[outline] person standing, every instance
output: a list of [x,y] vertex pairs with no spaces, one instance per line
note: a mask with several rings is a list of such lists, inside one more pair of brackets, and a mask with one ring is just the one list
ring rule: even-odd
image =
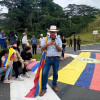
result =
[[46,60],[43,68],[42,75],[42,90],[39,95],[42,96],[46,93],[46,91],[47,87],[46,87],[48,79],[48,74],[51,66],[52,64],[53,70],[53,79],[52,86],[54,87],[52,87],[55,92],[58,92],[57,83],[58,75],[58,71],[60,59],[60,53],[62,49],[62,43],[61,39],[55,34],[59,31],[56,29],[56,26],[52,25],[48,31],[49,31],[50,35],[51,36],[48,36],[47,44],[45,46],[45,40],[47,39],[45,39],[43,44],[42,45],[41,49],[43,50],[47,50]]
[[30,42],[32,43],[32,48],[33,54],[37,54],[36,50],[37,48],[37,40],[34,35],[33,35]]
[[6,38],[3,33],[4,33],[4,30],[2,28],[0,31],[0,39],[1,49],[5,49],[6,39]]
[[64,60],[65,47],[66,47],[66,40],[64,35],[62,38],[62,60]]
[[43,34],[40,35],[39,44],[39,48],[41,48],[42,42],[43,44],[44,40]]
[[[43,34],[40,35],[39,43],[39,47],[40,49],[42,45],[44,41],[44,39]],[[41,49],[41,54],[43,52]]]
[[29,45],[27,37],[27,28],[25,28],[25,32],[21,34],[23,34],[22,43],[22,47],[24,51],[25,49],[26,48],[24,47],[29,46]]
[[77,42],[77,50],[80,50],[81,39],[79,35],[78,37]]
[[69,43],[69,47],[72,47],[72,40],[70,36]]
[[77,43],[76,39],[75,34],[74,37],[74,51],[76,51],[76,41]]
[[10,31],[9,35],[8,36],[8,40],[10,45],[12,45],[16,44],[17,46],[17,42],[18,38],[16,34],[15,35],[14,31]]

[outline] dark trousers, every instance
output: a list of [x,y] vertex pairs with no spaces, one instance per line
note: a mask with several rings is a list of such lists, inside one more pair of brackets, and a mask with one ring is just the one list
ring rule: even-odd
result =
[[37,49],[37,45],[35,44],[32,45],[33,54],[37,54],[36,49]]
[[65,47],[62,47],[62,57],[64,57],[65,49]]
[[[18,60],[17,62],[13,62],[13,70],[14,68],[16,79],[18,77],[19,73],[19,67],[21,67],[21,64]],[[22,70],[24,75],[25,75],[25,74],[27,71],[25,66]]]
[[20,54],[20,49],[18,45],[17,48],[17,49]]
[[28,46],[26,44],[22,44],[23,51],[24,51],[26,46]]
[[76,44],[74,44],[74,51],[76,51]]
[[77,50],[80,50],[80,44],[77,44]]
[[69,47],[72,47],[72,43],[71,44],[70,42]]

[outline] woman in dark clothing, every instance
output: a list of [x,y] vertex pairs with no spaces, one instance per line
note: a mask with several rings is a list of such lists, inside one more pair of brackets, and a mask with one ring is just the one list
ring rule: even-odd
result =
[[17,36],[13,31],[10,31],[9,35],[8,36],[8,40],[11,46],[12,45],[17,44],[18,37]]
[[64,60],[64,56],[66,44],[66,40],[64,36],[62,38],[62,60]]

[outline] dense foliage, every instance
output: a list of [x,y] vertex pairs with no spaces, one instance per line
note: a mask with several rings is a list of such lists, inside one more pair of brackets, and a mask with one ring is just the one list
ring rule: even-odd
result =
[[89,23],[95,19],[95,15],[99,13],[99,10],[93,7],[88,6],[84,5],[79,5],[71,4],[67,6],[69,7],[64,8],[64,9],[57,4],[54,3],[53,0],[2,0],[1,2],[0,0],[0,4],[7,7],[9,10],[8,14],[5,14],[6,18],[1,20],[2,23],[0,25],[4,27],[5,29],[9,30],[13,30],[20,34],[23,32],[26,27],[27,27],[30,34],[28,35],[30,36],[33,34],[35,34],[38,39],[41,33],[45,35],[46,35],[47,31],[47,28],[49,28],[51,24],[52,25],[56,25],[60,30],[58,34],[63,35],[67,36],[66,37],[76,33],[80,33],[84,28],[88,26]]

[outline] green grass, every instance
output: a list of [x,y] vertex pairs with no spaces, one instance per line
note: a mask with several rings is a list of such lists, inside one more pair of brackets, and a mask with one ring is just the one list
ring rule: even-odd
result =
[[40,61],[42,54],[34,54],[32,55],[33,59],[36,59],[36,61]]
[[[100,43],[100,15],[96,16],[96,20],[90,23],[88,27],[84,29],[81,33],[78,34],[76,34],[76,39],[79,36],[81,37],[82,43],[80,44],[85,45],[85,44],[94,44],[94,43]],[[98,30],[99,33],[98,33],[98,35],[96,35],[96,39],[95,39],[95,35],[93,35],[93,30]],[[72,38],[73,38],[73,35]],[[68,41],[68,40],[67,40]],[[94,41],[95,40],[95,41]]]

